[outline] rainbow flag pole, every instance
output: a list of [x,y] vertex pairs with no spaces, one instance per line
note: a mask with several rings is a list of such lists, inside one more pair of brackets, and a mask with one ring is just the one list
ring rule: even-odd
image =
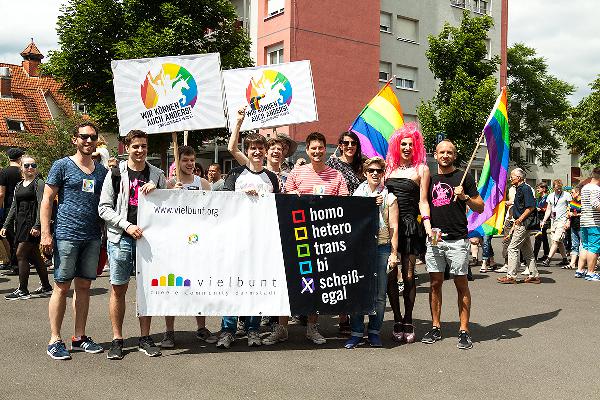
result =
[[363,154],[368,157],[380,156],[385,159],[388,148],[388,142],[393,133],[404,124],[403,112],[399,102],[393,90],[390,86],[390,82],[396,77],[392,76],[376,95],[362,110],[349,129],[349,131],[356,133],[360,141]]
[[502,233],[505,211],[505,199],[509,162],[510,138],[507,111],[507,100],[506,87],[503,87],[494,107],[491,112],[475,150],[474,155],[481,142],[482,137],[485,136],[487,147],[487,153],[478,185],[478,190],[484,201],[485,209],[481,214],[471,211],[467,214],[469,237],[496,235]]

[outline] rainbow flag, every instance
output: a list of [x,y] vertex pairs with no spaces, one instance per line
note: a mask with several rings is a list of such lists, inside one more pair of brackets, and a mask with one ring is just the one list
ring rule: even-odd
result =
[[570,201],[569,206],[570,211],[575,215],[577,215],[581,214],[581,202],[577,200],[573,199],[574,200]]
[[370,157],[379,156],[385,159],[387,154],[388,146],[388,142],[393,133],[404,124],[402,108],[393,90],[388,82],[369,103],[365,106],[352,125],[349,130],[357,134],[361,144],[362,152],[365,156]]
[[469,237],[501,234],[503,226],[505,213],[505,196],[509,163],[509,129],[507,111],[507,102],[506,87],[503,87],[484,128],[484,133],[487,145],[487,153],[478,185],[478,190],[484,201],[485,207],[484,211],[480,214],[470,211],[467,216],[468,222]]

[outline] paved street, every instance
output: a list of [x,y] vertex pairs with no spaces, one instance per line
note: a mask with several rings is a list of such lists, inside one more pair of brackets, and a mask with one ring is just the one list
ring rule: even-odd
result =
[[[137,327],[134,284],[128,294],[125,334],[130,338],[125,345],[131,350],[122,361],[108,361],[105,354],[97,355],[74,353],[72,361],[52,361],[45,353],[49,332],[47,317],[47,299],[33,299],[25,301],[0,301],[0,369],[3,382],[0,388],[0,399],[52,398],[57,399],[93,399],[116,398],[141,399],[176,398],[209,399],[365,399],[437,398],[441,399],[522,398],[533,399],[600,398],[600,384],[596,376],[600,358],[600,350],[596,347],[598,332],[598,296],[600,284],[574,279],[572,272],[553,267],[542,270],[542,285],[500,285],[496,283],[497,274],[475,274],[476,279],[471,285],[473,304],[471,317],[474,348],[468,352],[456,349],[457,322],[456,293],[450,280],[444,285],[443,340],[435,344],[396,345],[389,338],[393,323],[389,307],[383,331],[385,349],[374,349],[364,346],[354,350],[343,350],[344,338],[338,336],[334,318],[321,317],[322,331],[328,339],[327,344],[318,348],[305,341],[302,326],[290,326],[291,340],[281,345],[248,350],[245,340],[238,340],[229,352],[199,343],[194,337],[195,323],[193,318],[178,318],[176,322],[178,348],[162,352],[164,357],[152,359],[135,350]],[[107,349],[112,338],[107,309],[108,299],[108,277],[102,276],[94,284],[87,333]],[[420,265],[415,314],[418,339],[429,329],[430,319],[427,299],[428,281],[424,266]],[[17,277],[0,277],[0,294],[10,293],[16,285]],[[73,327],[70,308],[63,323],[65,339],[71,335]],[[153,328],[155,340],[159,342],[164,325],[162,318],[156,318]],[[210,317],[208,327],[218,331],[219,319]],[[29,290],[37,288],[38,278],[32,275]]]

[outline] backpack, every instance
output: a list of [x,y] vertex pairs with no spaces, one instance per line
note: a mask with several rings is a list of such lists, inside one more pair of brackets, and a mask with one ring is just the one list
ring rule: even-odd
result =
[[120,166],[116,166],[111,168],[111,175],[113,191],[113,206],[117,206],[116,205],[117,198],[120,190],[121,177],[121,173],[119,167]]

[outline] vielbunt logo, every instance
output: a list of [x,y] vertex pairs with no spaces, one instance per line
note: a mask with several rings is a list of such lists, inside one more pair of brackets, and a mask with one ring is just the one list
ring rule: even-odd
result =
[[188,243],[190,244],[194,244],[198,243],[199,239],[199,236],[196,234],[192,234],[188,236]]

